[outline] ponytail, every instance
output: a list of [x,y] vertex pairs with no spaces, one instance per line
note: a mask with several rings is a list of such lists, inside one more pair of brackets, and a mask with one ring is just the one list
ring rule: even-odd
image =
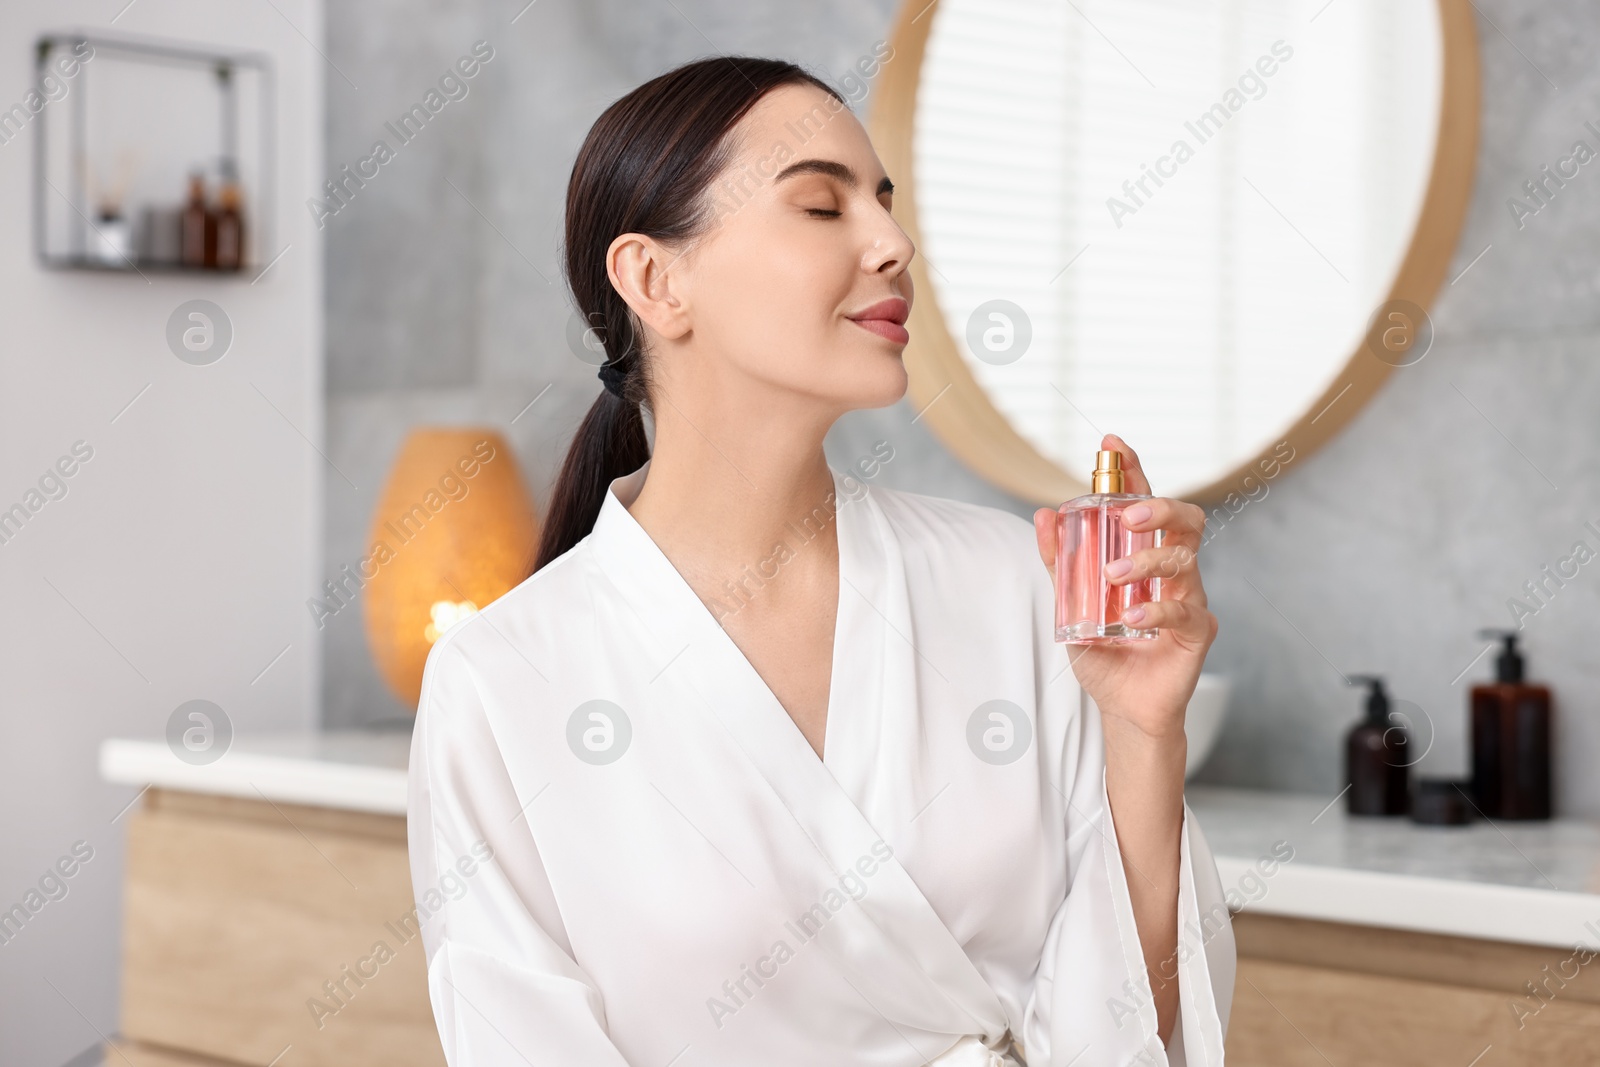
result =
[[592,529],[612,480],[639,469],[650,457],[640,405],[617,396],[607,389],[595,400],[579,427],[562,466],[541,535],[534,572],[568,550]]

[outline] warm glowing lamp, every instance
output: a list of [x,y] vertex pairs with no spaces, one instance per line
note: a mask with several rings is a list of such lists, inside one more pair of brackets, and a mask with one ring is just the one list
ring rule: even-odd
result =
[[498,432],[471,428],[420,428],[411,432],[402,446],[374,514],[368,560],[363,560],[365,628],[378,670],[392,691],[413,710],[418,702],[426,656],[439,635],[457,621],[478,611],[527,577],[536,549],[540,526],[513,452]]

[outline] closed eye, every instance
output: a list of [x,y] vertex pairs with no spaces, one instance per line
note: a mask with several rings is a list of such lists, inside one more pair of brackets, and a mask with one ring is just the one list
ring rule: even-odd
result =
[[813,208],[806,209],[807,214],[816,217],[838,217],[843,213],[837,210]]

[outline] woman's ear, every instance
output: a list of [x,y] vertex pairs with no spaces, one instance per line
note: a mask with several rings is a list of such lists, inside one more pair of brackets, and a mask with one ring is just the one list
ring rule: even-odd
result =
[[670,269],[680,256],[651,237],[636,233],[626,233],[615,238],[608,248],[606,262],[608,276],[613,286],[643,323],[663,339],[677,339],[690,329],[687,297],[688,286],[684,271],[674,272]]

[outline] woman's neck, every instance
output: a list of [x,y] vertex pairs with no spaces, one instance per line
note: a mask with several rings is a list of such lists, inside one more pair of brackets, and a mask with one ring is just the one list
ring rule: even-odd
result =
[[779,543],[796,550],[800,540],[823,551],[802,553],[794,568],[801,572],[837,566],[834,484],[822,447],[825,425],[798,426],[767,411],[767,417],[692,417],[664,402],[656,412],[654,445],[646,482],[628,510],[686,578],[711,589],[772,557]]

